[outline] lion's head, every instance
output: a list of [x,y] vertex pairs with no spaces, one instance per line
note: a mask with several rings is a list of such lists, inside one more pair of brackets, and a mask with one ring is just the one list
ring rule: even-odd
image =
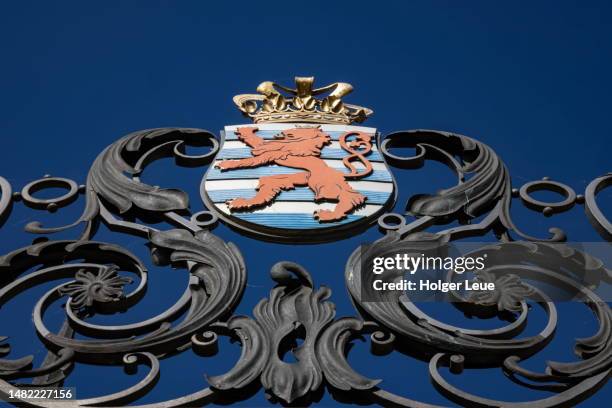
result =
[[331,144],[331,137],[325,133],[318,127],[300,127],[285,130],[276,135],[274,140],[266,140],[261,144],[251,150],[253,156],[259,156],[268,152],[287,152],[293,156],[319,156],[323,147],[327,145]]
[[324,146],[331,144],[331,137],[320,129],[320,127],[301,127],[299,128],[293,128],[284,130],[275,136],[277,140],[290,143],[298,143],[320,149]]

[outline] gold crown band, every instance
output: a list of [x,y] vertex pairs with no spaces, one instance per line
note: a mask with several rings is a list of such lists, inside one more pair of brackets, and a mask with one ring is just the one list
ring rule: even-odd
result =
[[[277,123],[298,121],[312,123],[348,124],[355,122],[361,123],[374,112],[369,108],[343,103],[342,98],[351,92],[353,88],[349,83],[335,83],[319,88],[313,88],[314,77],[295,77],[296,89],[291,89],[269,81],[262,82],[257,88],[258,94],[245,94],[237,95],[232,99],[236,105],[242,112],[256,123]],[[326,97],[318,100],[315,96],[328,93]]]

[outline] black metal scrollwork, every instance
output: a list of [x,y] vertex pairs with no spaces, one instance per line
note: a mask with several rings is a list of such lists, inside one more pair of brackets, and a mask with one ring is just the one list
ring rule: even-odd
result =
[[[48,177],[33,181],[14,194],[9,182],[0,176],[0,227],[17,200],[32,208],[54,211],[73,202],[80,193],[85,195],[84,213],[71,225],[47,228],[37,221],[26,225],[27,232],[49,234],[82,224],[86,227],[76,240],[39,241],[0,257],[0,306],[37,284],[59,281],[37,301],[33,311],[34,326],[48,353],[42,365],[34,368],[32,355],[0,360],[0,393],[4,395],[27,386],[61,386],[76,363],[123,365],[128,370],[145,364],[149,371],[138,383],[116,393],[64,403],[76,406],[115,406],[135,402],[155,387],[160,375],[160,360],[190,349],[203,358],[216,355],[221,335],[238,341],[242,355],[226,374],[207,377],[208,386],[194,393],[154,404],[162,407],[189,406],[248,398],[252,388],[263,387],[273,400],[286,404],[310,404],[326,388],[337,400],[391,406],[434,407],[430,404],[385,390],[385,379],[371,379],[353,369],[347,357],[354,340],[370,334],[371,352],[380,358],[391,352],[411,348],[411,357],[427,361],[430,379],[439,392],[453,402],[467,406],[570,406],[588,397],[606,383],[612,369],[612,311],[593,289],[612,280],[610,270],[587,254],[565,246],[549,245],[567,238],[562,230],[552,227],[549,239],[539,239],[519,231],[509,212],[514,197],[529,208],[548,216],[583,204],[589,220],[604,239],[612,241],[612,226],[597,204],[596,194],[612,184],[611,173],[593,180],[582,195],[563,183],[544,179],[513,188],[508,169],[491,148],[475,139],[443,131],[417,130],[391,133],[378,144],[388,164],[401,169],[415,169],[432,159],[445,164],[457,174],[458,185],[431,195],[414,195],[406,205],[406,214],[417,218],[409,223],[405,214],[387,213],[377,220],[384,235],[374,243],[356,249],[346,263],[345,282],[358,315],[337,318],[330,288],[316,287],[308,271],[292,262],[278,262],[270,272],[276,286],[254,307],[251,317],[234,314],[247,283],[246,266],[238,248],[211,233],[219,219],[207,210],[191,214],[186,192],[144,184],[138,177],[148,164],[163,157],[174,157],[179,166],[199,166],[211,163],[220,146],[213,134],[200,129],[164,128],[130,133],[105,149],[94,162],[83,187],[68,178]],[[494,292],[477,292],[467,297],[454,292],[455,306],[471,316],[513,316],[505,326],[481,331],[446,323],[426,314],[406,293],[370,290],[372,275],[360,273],[366,259],[401,251],[427,252],[452,241],[494,231],[500,242],[473,251],[473,256],[485,251],[499,262],[472,278],[474,282],[497,284]],[[145,296],[150,276],[144,262],[119,245],[92,240],[100,219],[112,230],[144,237],[155,265],[185,268],[189,285],[171,307],[154,317],[136,323],[109,326],[90,322],[94,314],[128,310]],[[575,294],[591,311],[599,329],[591,337],[575,340],[579,362],[550,361],[542,373],[527,369],[520,363],[539,352],[553,339],[560,315],[554,302],[539,288],[523,280],[541,280]],[[512,381],[530,388],[552,390],[555,396],[518,403],[492,400],[459,389],[444,378],[441,372],[446,367],[454,374],[482,367],[498,367]],[[46,326],[44,315],[60,298],[66,302],[64,323],[57,333]],[[547,317],[537,333],[523,337],[531,306],[538,306]],[[540,202],[530,194],[543,189],[563,194],[560,202]],[[62,196],[39,200],[32,194],[50,186],[67,190]],[[163,230],[137,222],[135,215],[171,223],[175,229]],[[530,264],[505,263],[508,254],[529,256]],[[404,158],[393,152],[396,147],[415,147],[416,155]],[[210,151],[201,155],[187,155],[186,146],[208,146]],[[427,227],[455,221],[461,224],[433,233]],[[577,278],[576,270],[588,270],[589,282]],[[11,350],[3,336],[0,352],[7,355]],[[283,361],[288,352],[294,356],[294,362]],[[39,400],[40,407],[53,404]]]

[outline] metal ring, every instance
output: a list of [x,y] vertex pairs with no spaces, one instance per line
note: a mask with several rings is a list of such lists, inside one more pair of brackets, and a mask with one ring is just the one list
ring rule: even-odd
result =
[[[77,199],[79,187],[76,182],[70,179],[55,177],[48,177],[33,181],[22,188],[21,192],[21,196],[24,203],[29,207],[39,209],[46,209],[52,211],[65,206]],[[48,188],[63,188],[68,189],[68,192],[60,196],[46,199],[35,198],[32,194]]]
[[[576,193],[572,188],[562,183],[548,180],[539,180],[527,183],[520,188],[519,193],[521,199],[525,206],[531,209],[542,212],[546,216],[566,211],[573,207],[576,201]],[[546,202],[534,199],[530,194],[537,191],[549,191],[561,194],[565,197],[562,201],[554,202]]]
[[385,213],[378,218],[378,223],[379,227],[385,230],[397,230],[406,224],[405,218],[401,214],[395,213]]
[[196,224],[199,228],[206,228],[210,227],[214,225],[218,222],[218,217],[213,213],[209,211],[200,211],[192,215],[190,219],[192,223]]

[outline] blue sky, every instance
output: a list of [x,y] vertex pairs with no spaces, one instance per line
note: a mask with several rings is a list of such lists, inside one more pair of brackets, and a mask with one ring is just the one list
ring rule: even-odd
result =
[[[87,169],[100,151],[122,135],[140,129],[166,126],[198,127],[217,132],[225,125],[245,122],[230,100],[234,94],[252,92],[261,81],[272,80],[290,85],[294,75],[315,76],[320,86],[335,81],[351,82],[356,89],[347,101],[373,108],[375,114],[366,124],[387,133],[395,130],[421,128],[447,130],[469,135],[491,145],[508,166],[515,186],[547,175],[581,192],[591,179],[610,171],[610,115],[612,87],[612,6],[608,2],[548,1],[489,2],[418,1],[376,2],[220,2],[186,1],[5,2],[0,13],[0,136],[2,151],[0,171],[17,189],[46,173],[84,181]],[[332,287],[339,316],[354,315],[342,278],[345,259],[356,246],[381,236],[374,230],[337,244],[314,246],[275,246],[244,238],[222,226],[216,233],[239,244],[249,265],[249,287],[238,312],[250,315],[251,307],[273,287],[266,271],[279,259],[301,262],[311,270],[315,283]],[[370,376],[382,375],[391,389],[416,399],[441,403],[445,401],[429,385],[423,363],[368,357],[363,344],[355,350],[354,364]],[[227,345],[232,351],[209,363],[188,353],[165,365],[160,384],[147,402],[195,391],[204,384],[203,373],[228,368],[239,351],[236,346]],[[550,225],[566,226],[574,240],[597,240],[580,208],[547,220],[517,207],[517,216],[527,231],[544,237]],[[400,182],[400,200],[395,210],[402,210],[409,196],[451,186],[455,178],[441,166],[429,163],[424,169],[395,175]],[[176,170],[170,161],[153,165],[143,178],[152,184],[188,190],[194,212],[203,208],[197,191],[204,169]],[[70,220],[80,212],[81,201],[51,217],[18,207],[0,233],[1,253],[28,243],[33,237],[17,233],[28,220],[45,218],[55,225]],[[120,368],[105,368],[102,382],[95,366],[78,370],[81,379],[71,380],[84,397],[119,390],[127,381]],[[170,270],[177,278],[164,285],[152,283],[150,293],[159,302],[145,303],[133,316],[147,318],[147,307],[163,309],[183,290],[186,274]],[[558,339],[545,356],[572,359],[571,342],[575,330],[585,335],[595,326],[575,327],[570,324],[559,329]],[[486,373],[492,384],[488,395],[519,400],[532,395],[512,386],[499,371]],[[16,305],[0,314],[3,322],[29,321],[29,299],[15,299]],[[24,340],[17,347],[26,354],[40,348],[30,326],[26,325],[10,336]],[[148,261],[143,240],[121,237],[102,230],[99,237],[127,245]],[[583,405],[596,407],[610,395],[609,387]],[[612,195],[608,189],[599,196],[609,214]],[[469,374],[465,386],[478,390],[479,376]],[[261,392],[244,405],[266,404]],[[401,361],[407,373],[388,374]],[[330,406],[336,403],[326,394],[320,404]],[[581,322],[583,313],[563,309]],[[159,278],[168,279],[167,272],[159,271]],[[313,257],[313,250],[326,256]]]

